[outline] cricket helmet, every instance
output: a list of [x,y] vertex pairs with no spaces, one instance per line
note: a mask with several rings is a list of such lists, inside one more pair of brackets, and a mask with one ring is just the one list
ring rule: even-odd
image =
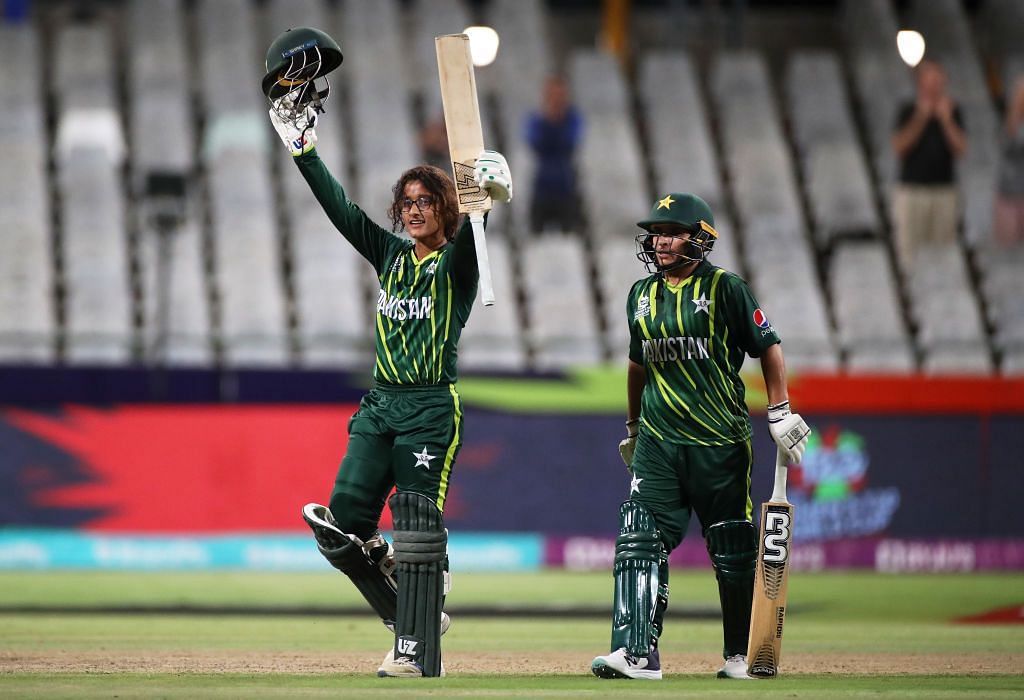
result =
[[307,108],[311,106],[318,112],[323,112],[322,104],[330,93],[330,86],[326,74],[338,68],[344,59],[338,43],[323,31],[309,27],[299,27],[286,30],[274,39],[267,51],[265,62],[266,72],[261,82],[262,90],[279,116],[290,121],[296,121],[304,116]]
[[[714,227],[714,219],[709,205],[697,195],[682,193],[671,193],[655,202],[648,218],[637,223],[644,231],[635,237],[637,258],[643,263],[649,272],[667,271],[695,262],[700,262],[710,253],[718,235]],[[677,260],[668,266],[659,265],[655,253],[655,237],[660,236],[680,236],[687,232],[689,236],[682,253],[675,253]]]

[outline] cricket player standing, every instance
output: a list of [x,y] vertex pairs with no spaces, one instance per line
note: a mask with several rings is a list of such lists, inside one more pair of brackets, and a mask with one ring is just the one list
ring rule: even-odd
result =
[[[376,340],[375,387],[365,395],[350,422],[348,450],[338,470],[328,507],[310,503],[302,511],[326,560],[348,576],[395,635],[395,643],[377,672],[382,676],[442,676],[439,635],[446,631],[450,620],[441,610],[447,585],[447,534],[441,518],[454,465],[463,439],[463,412],[457,388],[456,347],[472,308],[479,277],[472,230],[467,219],[457,232],[458,212],[455,187],[449,176],[437,167],[422,165],[403,172],[394,187],[390,216],[394,230],[404,229],[412,240],[402,238],[374,223],[347,195],[316,154],[315,111],[307,107],[305,126],[280,118],[278,110],[270,109],[271,121],[325,212],[344,238],[373,265],[380,281],[375,318]],[[477,166],[476,179],[496,201],[508,202],[513,190],[505,158],[492,151],[483,151],[490,164],[486,177]],[[393,549],[377,527],[386,498],[394,486],[397,492],[390,500],[395,526]]]
[[717,237],[712,212],[703,200],[691,194],[671,193],[655,202],[649,218],[637,224],[645,231],[637,236],[637,256],[653,274],[633,284],[626,303],[630,337],[627,389],[627,438],[620,443],[620,453],[632,473],[629,499],[621,505],[614,568],[614,604],[610,653],[593,659],[591,671],[600,677],[661,679],[658,643],[668,602],[668,556],[684,537],[692,513],[696,513],[717,578],[723,619],[725,665],[717,672],[720,678],[747,678],[747,647],[757,549],[757,531],[751,521],[750,474],[752,463],[751,426],[739,372],[746,354],[760,359],[768,396],[769,432],[789,461],[800,462],[809,430],[799,415],[790,413],[783,356],[778,335],[743,279],[705,261]]

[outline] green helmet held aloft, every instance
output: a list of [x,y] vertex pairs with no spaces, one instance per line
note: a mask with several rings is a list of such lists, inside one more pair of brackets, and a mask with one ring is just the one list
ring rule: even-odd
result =
[[266,73],[262,80],[262,88],[265,95],[272,100],[277,99],[306,84],[329,73],[340,66],[344,58],[337,42],[324,32],[310,27],[299,27],[289,29],[277,36],[268,49],[265,61]]
[[[648,218],[637,223],[645,231],[636,236],[637,256],[650,272],[665,271],[703,260],[712,249],[718,235],[714,227],[714,219],[710,206],[698,196],[686,193],[670,193],[655,202]],[[654,239],[660,236],[679,236],[689,234],[683,253],[674,253],[677,261],[670,265],[661,265],[657,262]]]

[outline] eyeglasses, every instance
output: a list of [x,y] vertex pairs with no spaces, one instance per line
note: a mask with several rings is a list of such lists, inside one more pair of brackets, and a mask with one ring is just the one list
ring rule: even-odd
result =
[[423,211],[430,207],[434,204],[435,198],[430,195],[420,195],[414,199],[407,198],[401,199],[401,210],[404,212],[409,212],[414,203],[420,211]]

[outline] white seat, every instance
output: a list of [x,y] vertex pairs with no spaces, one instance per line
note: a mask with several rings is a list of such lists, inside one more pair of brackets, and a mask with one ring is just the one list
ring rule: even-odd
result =
[[[651,151],[656,183],[659,193],[678,191],[694,193],[706,200],[717,214],[723,204],[720,167],[716,155],[703,101],[690,59],[686,54],[678,51],[659,51],[645,54],[641,67],[640,89],[644,103],[651,140]],[[665,76],[672,76],[673,89],[665,90]]]
[[635,227],[637,213],[649,211],[650,203],[643,187],[644,178],[638,137],[630,115],[624,79],[614,58],[596,51],[577,49],[570,56],[570,73],[578,106],[586,120],[586,128],[579,156],[580,188],[589,220],[590,231],[598,240],[610,240]]
[[538,239],[525,249],[522,261],[525,287],[529,290],[527,306],[530,325],[527,337],[533,351],[535,369],[558,369],[573,365],[593,363],[602,359],[602,350],[597,328],[596,311],[590,289],[595,282],[586,277],[584,270],[585,251],[579,239],[573,236],[550,234]]
[[519,319],[520,315],[518,300],[514,291],[510,253],[507,241],[503,237],[489,236],[487,241],[489,258],[496,300],[494,305],[486,307],[481,303],[478,295],[468,322],[462,333],[459,345],[459,367],[468,371],[481,370],[524,371],[527,367],[525,341]]

